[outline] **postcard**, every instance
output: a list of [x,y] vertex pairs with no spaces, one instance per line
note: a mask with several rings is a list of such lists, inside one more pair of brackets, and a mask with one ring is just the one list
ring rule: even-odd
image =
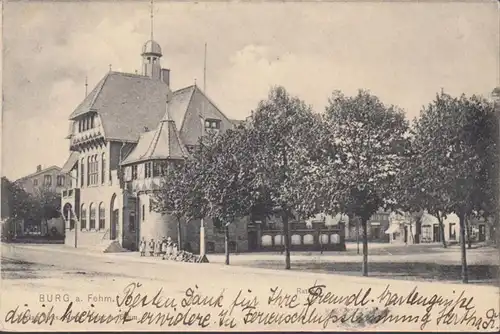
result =
[[500,102],[498,4],[487,0],[470,2],[295,1],[124,1],[4,1],[2,21],[2,144],[0,328],[7,331],[423,331],[497,332],[500,328],[499,261]]

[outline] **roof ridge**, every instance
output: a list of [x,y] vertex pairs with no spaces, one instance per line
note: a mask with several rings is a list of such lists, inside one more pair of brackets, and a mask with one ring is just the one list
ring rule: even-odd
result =
[[186,152],[184,144],[181,139],[180,137],[180,133],[177,129],[175,123],[176,122],[172,120],[172,126],[175,128],[173,129],[177,140],[181,150],[181,154],[184,156],[187,156],[187,152]]
[[62,168],[56,165],[52,165],[52,166],[47,167],[41,170],[27,175],[17,179],[13,182],[15,182],[26,179],[27,178],[32,177],[36,175],[41,174],[46,171],[52,169],[58,169],[59,172]]
[[194,86],[195,88],[195,85],[191,85],[183,88],[181,88],[177,90],[173,91],[173,94],[178,93],[185,90],[192,89]]
[[196,90],[197,90],[207,99],[209,103],[211,103],[220,113],[228,122],[232,123],[231,121],[222,111],[204,92],[196,86],[195,89]]
[[108,72],[101,81],[98,89],[93,97],[93,98],[89,106],[89,110],[92,110],[93,106],[95,103],[105,84],[105,83],[109,77],[112,72]]
[[192,88],[194,88],[191,93],[191,95],[187,104],[186,105],[186,111],[183,113],[184,115],[182,119],[182,121],[179,128],[179,132],[182,129],[185,122],[185,120],[187,116],[187,111],[192,101],[194,94],[194,93],[196,89],[196,85],[193,85],[189,87]]
[[156,130],[153,137],[151,142],[148,147],[144,155],[141,156],[141,159],[145,157],[148,152],[150,152],[150,155],[153,155],[155,151],[159,141],[160,136],[163,126],[164,122],[160,122],[159,126]]

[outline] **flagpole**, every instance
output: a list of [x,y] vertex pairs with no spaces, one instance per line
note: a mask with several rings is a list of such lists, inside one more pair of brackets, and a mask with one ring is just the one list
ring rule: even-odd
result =
[[[202,215],[200,222],[200,259],[202,259],[206,256],[205,243],[205,231],[204,218]],[[202,142],[204,134],[204,119],[202,115],[200,115],[201,125],[201,129],[200,150],[204,149],[203,148],[203,142]],[[203,172],[204,167],[203,160],[203,156],[201,158],[202,170]]]
[[204,71],[203,78],[204,82],[203,83],[203,91],[205,94],[206,90],[206,69],[207,51],[207,43],[205,43],[204,56]]

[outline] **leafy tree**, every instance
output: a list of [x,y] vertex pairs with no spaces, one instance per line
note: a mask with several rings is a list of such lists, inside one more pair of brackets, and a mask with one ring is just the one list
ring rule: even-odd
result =
[[463,282],[467,284],[468,278],[465,243],[466,237],[467,222],[472,216],[480,214],[487,217],[495,214],[498,201],[498,196],[494,190],[496,185],[498,152],[495,137],[498,133],[498,124],[494,118],[492,105],[485,100],[476,96],[455,98],[441,92],[430,105],[423,109],[419,118],[414,125],[413,154],[405,169],[402,188],[407,188],[406,200],[409,206],[418,209],[426,209],[431,213],[438,214],[438,219],[454,212],[459,217]]
[[362,226],[363,250],[362,274],[368,276],[368,256],[367,223],[371,216],[382,208],[392,208],[395,203],[394,199],[393,184],[400,170],[406,148],[408,124],[403,112],[395,106],[386,106],[375,96],[366,91],[360,90],[356,96],[348,97],[339,92],[334,92],[326,109],[325,119],[329,127],[331,135],[341,152],[342,167],[335,178],[330,177],[325,179],[324,187],[339,192],[334,196],[330,196],[329,202],[325,203],[325,212],[335,212],[339,211],[351,217],[355,216],[359,218]]
[[248,154],[247,148],[252,145],[248,134],[249,130],[243,126],[235,130],[228,130],[223,134],[215,136],[207,136],[206,140],[207,144],[203,146],[201,158],[203,159],[203,176],[201,180],[204,200],[206,201],[207,215],[211,217],[215,227],[222,228],[225,233],[225,246],[226,264],[229,265],[229,226],[238,218],[249,215],[255,202],[253,197],[254,191],[252,182],[254,177],[252,173],[252,156]]
[[280,214],[283,224],[285,260],[285,268],[290,270],[290,245],[289,220],[294,217],[307,218],[319,212],[323,195],[316,192],[321,173],[317,170],[323,165],[319,163],[325,156],[327,150],[331,156],[334,149],[321,135],[325,133],[323,124],[318,116],[313,113],[311,107],[295,97],[290,96],[283,87],[275,87],[270,92],[267,100],[261,101],[252,116],[247,134],[249,138],[245,149],[252,158],[251,172],[253,176],[251,187],[253,191],[254,204],[259,202],[261,212],[269,216],[276,212]]

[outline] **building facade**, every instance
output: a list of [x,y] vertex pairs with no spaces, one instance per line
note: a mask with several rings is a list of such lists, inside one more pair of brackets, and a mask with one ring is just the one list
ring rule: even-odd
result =
[[[43,169],[41,165],[38,165],[35,172],[19,179],[14,181],[28,193],[36,195],[41,191],[49,191],[57,193],[61,193],[65,189],[71,185],[71,181],[69,177],[63,173],[61,168],[57,166],[52,166]],[[16,237],[31,235],[45,236],[54,234],[63,235],[65,231],[63,219],[59,218],[54,218],[44,222],[40,219],[30,220],[26,221],[22,220],[16,222]]]
[[35,172],[19,179],[15,181],[19,185],[24,188],[25,191],[31,194],[36,194],[37,190],[44,188],[54,192],[60,192],[71,184],[71,180],[63,173],[61,172],[61,168],[57,166],[51,166],[42,170],[42,165],[38,165]]
[[[62,192],[62,210],[66,225],[66,243],[80,247],[96,247],[104,249],[120,247],[136,251],[140,239],[177,238],[177,223],[176,218],[154,212],[151,208],[151,196],[159,187],[166,168],[185,159],[190,149],[197,144],[200,136],[208,131],[222,132],[235,126],[196,85],[173,91],[170,86],[170,70],[161,68],[160,60],[163,55],[159,44],[151,39],[144,44],[141,55],[143,64],[141,75],[118,72],[108,72],[70,116],[70,130],[68,136],[70,143],[70,154],[62,170],[71,179],[71,185]],[[184,247],[195,251],[199,250],[199,220],[182,224],[185,243]],[[213,229],[211,221],[206,219],[207,250],[220,250],[224,236]],[[230,236],[240,249],[246,249],[246,224],[234,224],[230,229]]]

